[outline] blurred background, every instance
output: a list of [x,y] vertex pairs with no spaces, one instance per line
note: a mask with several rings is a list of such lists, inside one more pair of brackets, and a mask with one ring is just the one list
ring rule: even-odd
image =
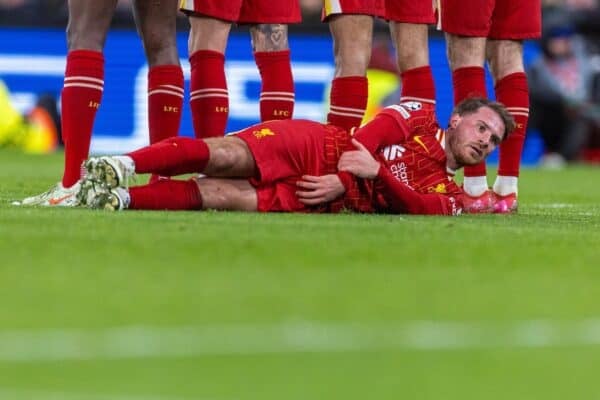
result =
[[[560,168],[570,162],[600,163],[600,9],[598,0],[545,0],[543,36],[539,42],[527,42],[525,48],[525,59],[531,87],[531,121],[522,161],[527,165],[538,165],[549,168]],[[27,152],[46,153],[60,148],[60,99],[66,54],[65,29],[68,16],[66,0],[0,0],[0,130],[0,147],[18,147]],[[126,151],[147,144],[146,79],[147,69],[140,40],[136,32],[129,0],[120,0],[105,50],[106,70],[103,102],[95,123],[92,152],[111,153]],[[327,109],[328,88],[333,74],[332,44],[327,25],[320,22],[322,0],[301,0],[304,22],[290,27],[290,43],[296,89],[295,117],[324,121]],[[235,131],[258,121],[260,79],[253,60],[247,28],[240,25],[233,30],[226,53],[226,70],[231,101],[228,131]],[[377,21],[370,75],[370,98],[367,118],[384,106],[398,101],[400,83],[395,69],[393,52],[384,21]],[[452,108],[452,91],[443,35],[432,29],[430,33],[431,62],[435,77],[440,121],[446,121]],[[178,23],[178,43],[182,65],[189,81],[189,65],[187,61],[187,18],[181,13]],[[192,136],[191,116],[185,99],[181,135]],[[493,93],[492,81],[488,78],[488,92]]]

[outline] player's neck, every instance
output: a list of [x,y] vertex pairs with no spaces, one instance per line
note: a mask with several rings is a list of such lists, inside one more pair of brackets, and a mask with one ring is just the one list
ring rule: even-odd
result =
[[449,141],[449,136],[453,134],[452,133],[448,128],[446,131],[445,129],[444,140],[444,148],[447,160],[446,163],[447,168],[451,169],[452,170],[457,170],[463,166],[461,165],[457,162],[455,157],[451,150],[451,147]]

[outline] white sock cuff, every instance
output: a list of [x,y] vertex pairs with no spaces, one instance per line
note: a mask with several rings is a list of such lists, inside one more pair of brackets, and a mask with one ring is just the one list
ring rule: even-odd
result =
[[493,191],[501,196],[505,196],[513,193],[518,194],[518,177],[510,176],[502,176],[498,175],[493,186]]
[[476,197],[481,195],[489,189],[486,176],[480,176],[476,177],[464,177],[463,184],[463,188],[466,193],[470,196]]

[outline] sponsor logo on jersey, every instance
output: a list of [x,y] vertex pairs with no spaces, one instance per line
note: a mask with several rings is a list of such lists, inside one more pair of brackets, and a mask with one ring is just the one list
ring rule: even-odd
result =
[[431,193],[436,193],[443,194],[447,193],[446,185],[444,183],[440,183],[433,187],[431,187],[427,190]]
[[420,135],[415,135],[413,138],[414,141],[418,144],[429,154],[429,151],[427,147],[423,142]]
[[414,101],[409,101],[407,102],[403,102],[399,104],[402,107],[408,110],[409,111],[416,111],[421,110],[423,106],[422,103]]
[[451,196],[449,196],[448,199],[451,205],[452,209],[452,214],[453,216],[457,216],[462,214],[462,207],[461,207],[458,205],[456,200],[455,197]]
[[268,128],[261,128],[263,129],[253,131],[253,135],[258,139],[261,139],[268,136],[274,136],[275,134],[273,131]]
[[401,158],[403,154],[406,150],[403,146],[399,145],[392,145],[385,147],[382,151],[384,158],[388,161],[393,161],[398,158]]
[[399,164],[395,164],[390,167],[390,171],[394,176],[394,177],[402,182],[410,188],[412,189],[412,187],[409,183],[407,169],[406,163],[402,162]]

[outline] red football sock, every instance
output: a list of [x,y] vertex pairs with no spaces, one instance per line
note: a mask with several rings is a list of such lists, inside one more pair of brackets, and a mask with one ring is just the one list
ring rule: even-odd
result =
[[129,209],[158,210],[197,210],[202,209],[202,198],[196,181],[191,179],[184,181],[171,179],[173,180],[162,180],[143,186],[131,187],[129,190],[130,200]]
[[401,102],[406,101],[417,101],[435,104],[435,85],[430,65],[404,71],[401,75],[402,85]]
[[178,65],[162,65],[150,68],[148,75],[148,111],[150,138],[150,143],[155,143],[160,141],[169,137],[177,136],[179,132],[184,91],[183,87],[184,83],[182,68]]
[[505,105],[507,109],[514,117],[516,124],[516,128],[500,146],[499,157],[499,166],[498,175],[518,177],[522,150],[524,144],[529,114],[529,97],[527,77],[525,73],[521,72],[517,72],[504,77],[498,81],[495,88],[497,100]]
[[[461,101],[469,97],[487,97],[487,93],[485,83],[485,71],[483,67],[473,66],[456,69],[452,74],[452,78],[454,90],[454,105],[458,104]],[[485,160],[479,164],[474,166],[466,166],[464,169],[464,177],[475,177],[486,176],[486,169]]]
[[209,159],[209,149],[206,143],[202,140],[183,137],[174,137],[126,154],[134,160],[135,166],[135,171],[139,173],[153,173],[165,176],[174,176],[186,173],[202,173],[207,164]]
[[260,111],[261,121],[287,119],[291,119],[294,107],[294,85],[291,67],[290,56],[290,50],[282,51],[255,52],[254,57],[261,76],[262,83],[260,99]]
[[223,136],[225,132],[229,109],[229,101],[224,66],[224,55],[219,52],[207,50],[200,50],[193,53],[190,58],[191,68],[191,94],[190,101],[194,130],[196,138],[216,137]]
[[61,119],[63,140],[65,145],[65,161],[62,182],[63,187],[72,187],[81,177],[81,164],[88,157],[94,120],[101,101],[104,84],[104,58],[101,52],[86,50],[75,50],[68,53],[64,83],[61,98],[61,108],[62,112]]
[[343,128],[349,131],[354,127],[360,126],[363,117],[367,106],[368,92],[368,81],[366,77],[361,76],[337,77],[332,82],[330,98],[330,111],[327,117],[327,121],[332,124]]

